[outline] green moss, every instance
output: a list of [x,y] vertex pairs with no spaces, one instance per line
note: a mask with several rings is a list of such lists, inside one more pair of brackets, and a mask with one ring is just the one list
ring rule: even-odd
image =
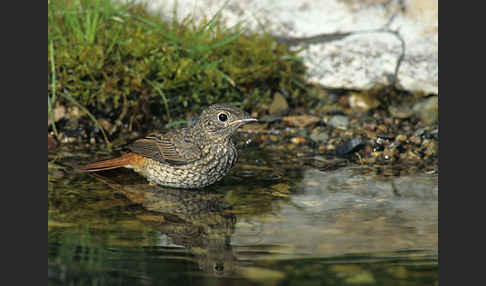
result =
[[[274,91],[284,89],[290,93],[290,105],[301,105],[312,104],[316,100],[309,96],[304,85],[303,74],[305,69],[296,52],[289,51],[286,46],[279,44],[267,34],[248,34],[242,27],[224,28],[217,14],[211,19],[198,23],[187,17],[182,23],[161,21],[161,15],[151,15],[142,4],[123,4],[110,0],[75,1],[59,0],[48,2],[48,42],[53,44],[53,48],[48,56],[49,94],[57,93],[56,103],[66,105],[73,104],[62,94],[67,94],[98,117],[127,121],[145,119],[154,115],[166,121],[182,117],[185,112],[197,112],[208,105],[217,102],[229,102],[248,108],[264,102],[268,103]],[[140,106],[149,104],[152,114],[146,114]],[[55,70],[56,84],[52,86],[53,69]]]

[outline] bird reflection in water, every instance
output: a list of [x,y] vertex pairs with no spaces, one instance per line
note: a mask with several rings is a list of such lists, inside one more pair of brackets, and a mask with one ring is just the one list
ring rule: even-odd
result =
[[161,222],[156,222],[152,219],[144,221],[158,230],[170,239],[170,244],[184,246],[194,257],[200,269],[206,273],[221,276],[233,275],[235,258],[231,245],[231,239],[236,221],[236,216],[228,211],[232,209],[222,200],[224,195],[206,190],[194,190],[190,191],[146,184],[128,185],[116,183],[112,180],[97,174],[92,175],[102,181],[133,202],[142,205],[149,215],[161,216]]

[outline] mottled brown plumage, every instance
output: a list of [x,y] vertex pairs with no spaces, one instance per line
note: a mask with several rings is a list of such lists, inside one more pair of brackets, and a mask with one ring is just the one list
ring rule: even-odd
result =
[[123,167],[133,169],[145,177],[151,182],[164,186],[183,188],[200,188],[211,184],[221,179],[235,165],[237,158],[237,152],[230,136],[243,124],[256,120],[240,109],[228,104],[214,104],[204,111],[192,127],[176,130],[172,130],[166,133],[153,133],[144,138],[137,140],[127,147],[132,151],[113,159],[93,163],[77,169],[82,172],[92,172]]

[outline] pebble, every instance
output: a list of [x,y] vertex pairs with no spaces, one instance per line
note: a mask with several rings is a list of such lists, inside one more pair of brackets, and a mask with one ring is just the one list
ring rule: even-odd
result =
[[395,148],[393,148],[391,149],[388,148],[383,151],[383,155],[386,160],[390,160],[394,159],[397,153],[397,149]]
[[306,143],[307,139],[303,137],[293,137],[290,139],[291,143],[296,144],[301,144]]
[[396,106],[389,106],[388,110],[391,115],[392,116],[396,118],[405,119],[410,117],[413,115],[413,111],[411,107],[408,105],[402,104],[404,105]]
[[407,140],[407,136],[406,136],[402,134],[401,134],[397,136],[396,136],[395,140],[398,142],[405,142]]
[[292,126],[300,128],[304,128],[312,124],[319,122],[320,120],[318,117],[309,115],[298,115],[296,116],[287,116],[282,118],[283,121],[289,125]]
[[349,120],[347,116],[339,115],[335,115],[331,117],[330,118],[327,123],[331,126],[335,128],[346,130],[348,128],[349,124]]
[[428,156],[432,156],[437,154],[438,152],[438,145],[436,141],[427,139],[425,140],[424,140],[423,144],[425,148],[424,154]]
[[417,135],[414,135],[410,137],[409,140],[411,142],[417,145],[419,145],[423,142],[422,141],[421,137]]
[[413,106],[413,112],[423,121],[429,124],[438,122],[438,96],[431,96],[417,103]]
[[326,133],[317,133],[315,134],[311,134],[310,137],[313,141],[315,141],[319,143],[326,143],[328,141],[329,137],[330,136]]
[[381,104],[379,102],[375,97],[365,94],[360,94],[356,93],[349,96],[349,104],[352,109],[364,112],[377,107]]

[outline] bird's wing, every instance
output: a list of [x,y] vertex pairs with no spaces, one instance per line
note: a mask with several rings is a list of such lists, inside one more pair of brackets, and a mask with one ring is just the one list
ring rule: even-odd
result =
[[153,133],[132,143],[128,148],[133,152],[157,161],[178,165],[184,165],[198,160],[202,155],[201,150],[198,145],[194,143],[190,136],[185,135],[185,132],[178,132],[170,131],[164,134],[157,133]]

